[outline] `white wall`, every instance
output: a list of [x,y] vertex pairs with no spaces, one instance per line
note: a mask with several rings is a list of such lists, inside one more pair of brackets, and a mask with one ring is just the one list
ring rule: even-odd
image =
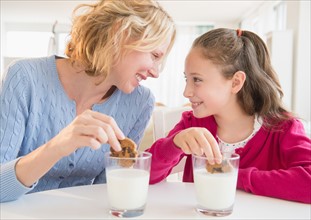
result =
[[[291,99],[292,97],[290,109],[299,117],[307,121],[311,121],[310,114],[311,111],[310,106],[310,42],[310,1],[301,0],[293,1],[286,0],[285,2],[287,9],[285,30],[292,30],[293,34],[293,56],[292,65]],[[255,11],[246,16],[242,22],[242,28],[252,30],[261,36],[265,40],[266,35],[271,29],[270,25],[273,18],[270,18],[266,15],[269,11],[274,10],[274,5],[278,4],[278,2],[270,2],[268,1]],[[283,74],[278,72],[279,76]],[[284,45],[285,48],[288,45]],[[284,93],[288,93],[286,90]]]
[[[306,1],[286,1],[288,7],[287,24],[287,28],[293,30],[294,36],[294,46],[293,50],[294,55],[293,66],[293,111],[297,113],[303,119],[310,121],[310,41],[310,0]],[[268,7],[264,7],[260,1],[256,1],[252,2],[248,1],[231,1],[226,4],[222,1],[192,1],[192,3],[186,4],[187,1],[167,0],[161,0],[163,5],[178,23],[212,23],[217,27],[238,28],[240,20],[246,17],[267,14]],[[3,65],[2,60],[4,44],[4,27],[9,23],[28,24],[35,21],[40,26],[45,25],[47,30],[50,30],[56,18],[61,23],[70,23],[70,18],[72,10],[77,4],[86,1],[26,1],[6,1],[0,0],[1,8],[1,26],[1,70]],[[230,11],[237,11],[241,9],[242,3],[255,6],[252,10],[248,10],[248,13],[239,11],[240,19],[221,19],[217,20],[216,17],[224,18],[228,16]],[[266,18],[258,30],[260,32],[264,26],[266,28],[271,24],[271,18]],[[277,1],[267,1],[264,5],[273,4]],[[217,9],[212,8],[216,3],[220,3]],[[232,2],[235,4],[233,8]],[[257,7],[261,4],[261,7]]]
[[311,80],[310,75],[311,74],[310,67],[310,29],[310,1],[289,1],[288,4],[289,13],[288,16],[288,27],[294,30],[294,46],[293,75],[293,110],[303,119],[309,121],[311,120],[310,113],[311,115],[310,102],[311,99],[310,94],[311,94],[310,85]]

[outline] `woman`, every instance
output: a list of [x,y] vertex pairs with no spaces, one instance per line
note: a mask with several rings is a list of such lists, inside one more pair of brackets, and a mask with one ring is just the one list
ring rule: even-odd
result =
[[26,193],[65,187],[105,182],[104,153],[110,150],[110,146],[117,151],[121,149],[118,141],[127,136],[139,144],[153,109],[155,99],[149,90],[139,85],[140,80],[145,80],[149,77],[158,78],[160,68],[175,39],[175,27],[171,18],[155,0],[124,1],[103,0],[96,3],[80,5],[75,10],[76,16],[74,17],[70,40],[66,49],[67,58],[53,56],[35,59],[21,60],[10,66],[2,84],[0,93],[1,107],[0,117],[1,183],[1,202],[15,200]]

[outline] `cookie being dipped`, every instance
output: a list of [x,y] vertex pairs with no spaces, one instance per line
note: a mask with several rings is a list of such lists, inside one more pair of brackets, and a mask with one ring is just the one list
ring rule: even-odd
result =
[[206,165],[206,169],[208,172],[213,174],[214,173],[226,173],[231,171],[232,167],[228,162],[224,161],[220,164],[214,164],[212,165],[207,162]]
[[124,167],[128,167],[132,166],[135,162],[136,161],[130,158],[135,158],[138,156],[137,147],[136,143],[132,140],[130,138],[126,138],[122,140],[119,140],[121,147],[121,151],[116,151],[112,148],[110,148],[111,154],[111,156],[115,157],[124,158],[119,161],[119,164]]

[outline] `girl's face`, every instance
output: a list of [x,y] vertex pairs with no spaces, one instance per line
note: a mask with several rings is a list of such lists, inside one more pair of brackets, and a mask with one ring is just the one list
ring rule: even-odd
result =
[[233,94],[231,93],[232,85],[231,80],[226,79],[222,74],[220,69],[210,61],[203,57],[201,50],[198,48],[193,48],[189,53],[186,58],[185,65],[185,70],[186,86],[184,92],[184,96],[189,99],[193,109],[194,116],[198,118],[206,117],[212,115],[217,115],[223,112],[228,112],[228,108],[230,108],[230,104],[233,100]]
[[127,53],[122,60],[113,67],[111,72],[108,77],[111,83],[119,89],[125,93],[131,93],[139,84],[140,80],[145,80],[149,77],[158,78],[159,74],[159,66],[161,63],[162,59],[165,55],[169,45],[168,41],[157,48],[153,51],[149,52],[144,52],[133,50]]

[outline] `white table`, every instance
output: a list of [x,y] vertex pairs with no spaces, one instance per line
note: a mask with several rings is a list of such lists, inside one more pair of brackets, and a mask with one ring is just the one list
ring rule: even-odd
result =
[[[204,218],[227,219],[311,219],[311,206],[308,204],[304,204],[266,197],[258,196],[237,190],[236,200],[233,213],[225,217],[208,217],[196,212],[194,208],[196,204],[194,186],[192,183],[185,183],[177,182],[175,183],[164,182],[150,186],[149,191],[147,205],[145,212],[142,216],[136,217],[139,219],[197,219]],[[25,195],[16,201],[0,204],[0,219],[83,219],[99,219],[118,218],[111,216],[108,212],[108,207],[106,185],[102,184],[100,185],[95,185],[75,187],[46,191]]]

